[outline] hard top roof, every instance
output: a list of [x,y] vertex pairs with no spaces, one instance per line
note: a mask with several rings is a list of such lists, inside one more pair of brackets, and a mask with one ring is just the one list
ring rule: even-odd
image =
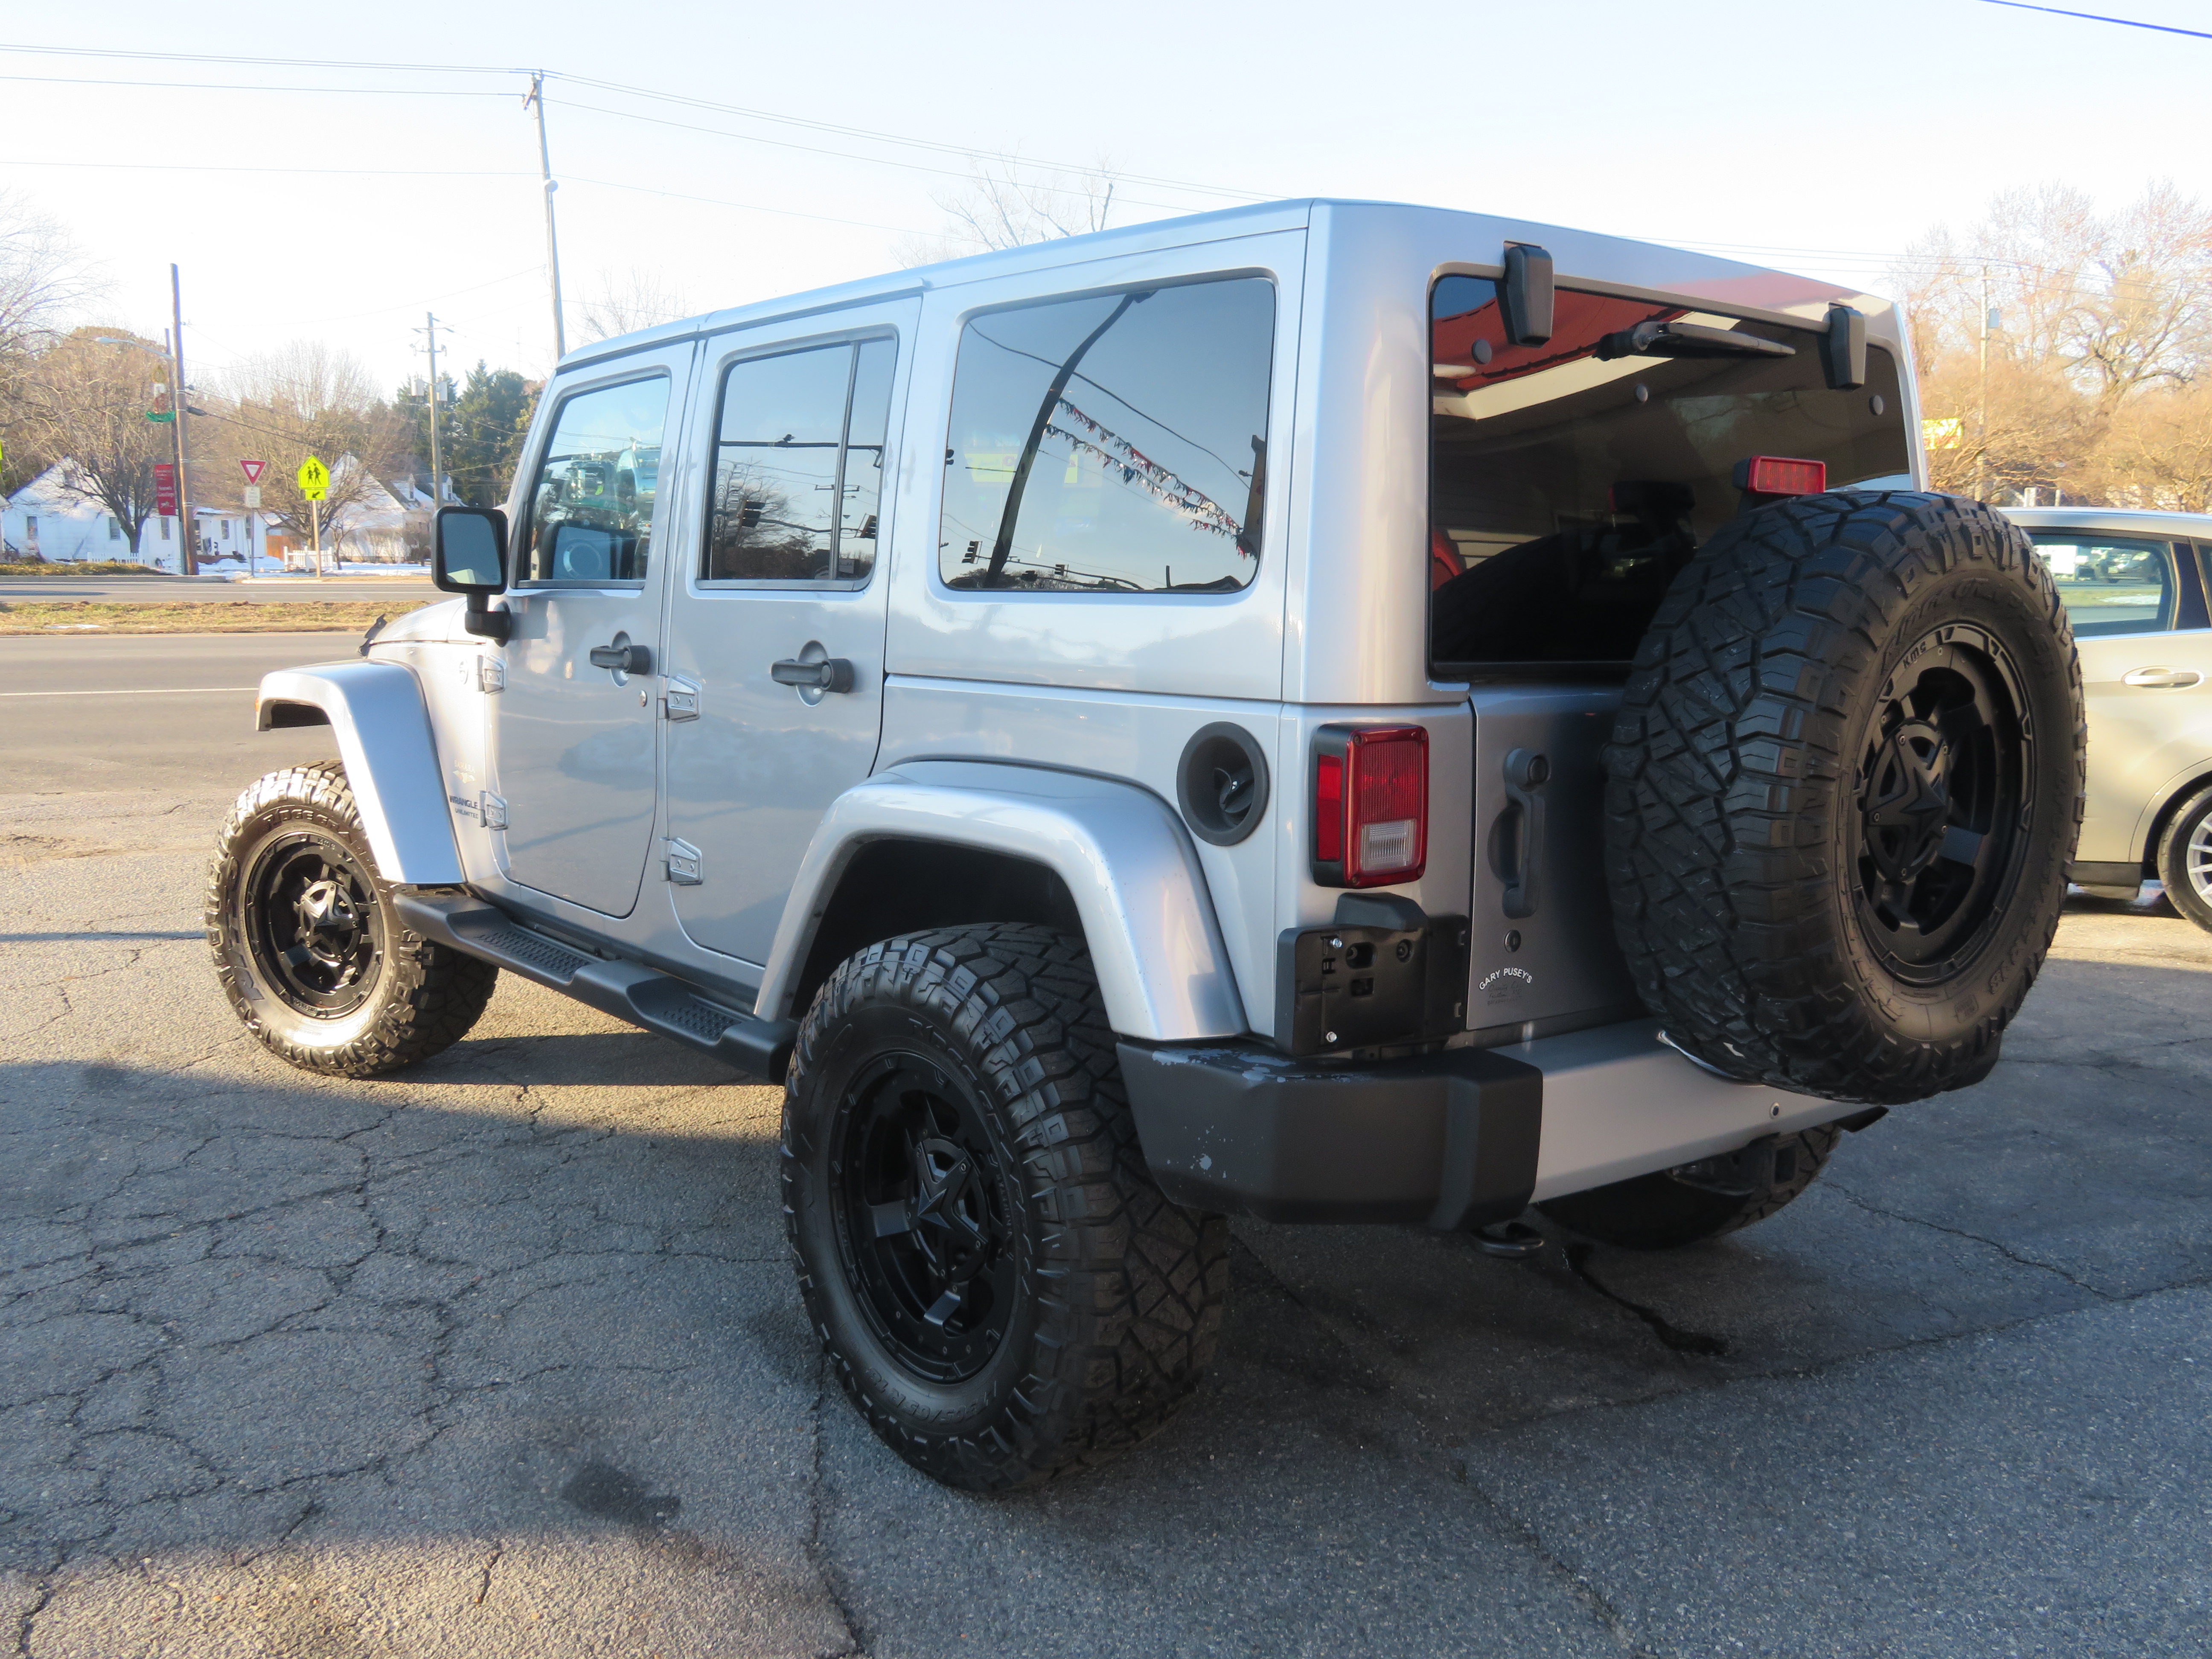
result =
[[1650,268],[1654,254],[1662,256],[1668,287],[1680,283],[1716,300],[1739,292],[1745,305],[1776,311],[1801,309],[1833,300],[1883,301],[1791,273],[1657,244],[1528,221],[1396,203],[1316,198],[1257,204],[1155,221],[957,258],[712,312],[574,348],[560,361],[562,368],[683,337],[930,289],[993,279],[1029,270],[1064,267],[1117,255],[1308,228],[1324,209],[1463,222],[1468,263],[1481,264],[1510,242],[1539,243],[1553,252],[1561,279],[1626,267]]

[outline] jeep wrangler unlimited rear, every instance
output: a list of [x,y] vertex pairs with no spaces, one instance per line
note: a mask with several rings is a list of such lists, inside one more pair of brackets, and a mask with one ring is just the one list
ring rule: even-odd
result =
[[1431,210],[1316,201],[1243,210],[1033,246],[696,319],[572,353],[548,386],[506,512],[442,511],[435,574],[459,599],[401,618],[346,661],[269,676],[260,724],[331,723],[343,763],[274,775],[247,792],[222,833],[206,916],[219,977],[246,1026],[295,1065],[362,1076],[418,1061],[465,1035],[503,967],[785,1085],[783,1200],[805,1304],[848,1395],[891,1447],[941,1480],[995,1491],[1101,1459],[1152,1432],[1192,1389],[1215,1341],[1230,1215],[1468,1229],[1501,1254],[1540,1243],[1523,1212],[1631,1248],[1689,1244],[1769,1216],[1814,1180],[1844,1128],[1986,1074],[2054,931],[2082,795],[2081,692],[2063,610],[2023,535],[1977,504],[1923,493],[1904,335],[1889,306],[1802,278],[1626,240]]

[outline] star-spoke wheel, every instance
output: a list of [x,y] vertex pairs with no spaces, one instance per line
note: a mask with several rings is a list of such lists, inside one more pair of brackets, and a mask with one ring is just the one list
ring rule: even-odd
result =
[[983,1113],[970,1085],[920,1054],[883,1054],[851,1079],[838,1112],[835,1172],[841,1246],[863,1308],[877,1334],[916,1375],[937,1382],[956,1382],[981,1370],[1004,1340],[1016,1292],[1017,1262],[1010,1236],[1017,1206]]
[[1856,906],[1864,933],[1891,972],[1911,983],[1941,984],[1975,957],[2016,874],[2034,792],[2035,750],[2024,711],[2019,672],[1995,635],[1970,624],[1952,624],[1933,631],[1906,653],[1882,692],[1859,763],[1855,786],[1860,833],[1854,871]]
[[358,1008],[374,989],[383,951],[382,928],[374,880],[343,842],[313,830],[302,829],[272,839],[260,848],[246,874],[244,896],[246,943],[254,964],[276,996],[298,1012],[325,1019],[343,1018]]

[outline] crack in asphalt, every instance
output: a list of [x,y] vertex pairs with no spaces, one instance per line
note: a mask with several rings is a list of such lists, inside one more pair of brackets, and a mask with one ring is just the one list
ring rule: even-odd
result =
[[2115,1295],[2086,1281],[2055,1265],[2022,1254],[2000,1241],[1983,1235],[1874,1204],[1830,1177],[1826,1184],[1845,1200],[1867,1212],[1984,1245],[2018,1265],[2051,1274],[2069,1285],[2102,1300],[2113,1300]]
[[1652,1330],[1661,1344],[1671,1352],[1711,1358],[1724,1356],[1731,1350],[1728,1340],[1718,1335],[1685,1329],[1673,1324],[1656,1310],[1619,1292],[1601,1282],[1588,1266],[1595,1247],[1583,1241],[1569,1242],[1565,1248],[1565,1256],[1574,1276],[1600,1296],[1629,1311]]

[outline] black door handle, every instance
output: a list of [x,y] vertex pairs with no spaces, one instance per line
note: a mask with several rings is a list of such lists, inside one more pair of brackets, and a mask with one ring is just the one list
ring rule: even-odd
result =
[[1503,896],[1503,913],[1510,919],[1528,919],[1538,910],[1542,850],[1545,844],[1545,786],[1551,772],[1547,756],[1516,748],[1507,756],[1503,768],[1510,813],[1516,818],[1514,858]]
[[592,666],[629,674],[646,675],[651,673],[651,653],[648,647],[635,644],[611,645],[590,648],[588,658]]
[[771,677],[778,684],[839,693],[851,692],[856,682],[853,663],[842,658],[830,658],[817,661],[781,659],[771,665]]

